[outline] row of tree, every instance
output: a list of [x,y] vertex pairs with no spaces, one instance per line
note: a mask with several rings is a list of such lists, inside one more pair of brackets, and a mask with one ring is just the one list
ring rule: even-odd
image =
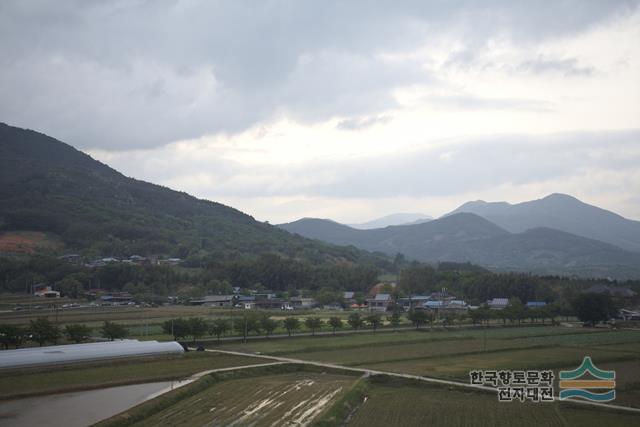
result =
[[[68,324],[61,328],[46,318],[38,318],[34,320],[31,320],[28,326],[23,326],[8,324],[0,325],[0,342],[6,350],[11,346],[18,348],[28,341],[33,342],[41,346],[47,343],[56,344],[63,337],[70,342],[80,343],[88,341],[92,338],[92,329],[84,324]],[[99,331],[101,336],[110,340],[125,338],[128,334],[127,328],[122,325],[109,321],[105,321]]]
[[[252,313],[236,318],[219,318],[209,321],[199,317],[183,318],[176,318],[165,321],[162,325],[163,332],[170,335],[176,340],[191,339],[194,343],[200,338],[207,336],[215,336],[219,339],[225,335],[234,334],[246,337],[251,334],[270,336],[279,328],[283,328],[290,337],[305,327],[312,335],[326,327],[330,328],[333,333],[347,325],[354,330],[358,330],[367,325],[375,332],[384,322],[383,316],[379,313],[374,313],[364,316],[357,312],[350,314],[346,321],[338,317],[331,317],[327,320],[317,317],[308,317],[303,320],[297,317],[289,317],[279,320],[269,316]],[[397,327],[401,322],[400,312],[394,312],[387,319],[393,327]]]

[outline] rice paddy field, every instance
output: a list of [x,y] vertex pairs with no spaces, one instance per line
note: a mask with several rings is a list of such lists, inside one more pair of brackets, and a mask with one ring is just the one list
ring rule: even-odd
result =
[[620,371],[617,375],[617,404],[640,407],[640,331],[558,327],[512,327],[481,330],[473,329],[450,331],[437,330],[406,331],[391,333],[328,337],[308,337],[293,339],[266,340],[258,342],[224,344],[216,348],[250,352],[389,372],[411,374],[465,382],[469,382],[469,370],[503,370],[552,369],[556,371],[575,369],[585,356],[591,356],[596,366]]
[[164,357],[131,359],[87,364],[64,367],[59,366],[21,371],[10,371],[0,372],[0,400],[31,396],[107,387],[111,386],[169,380],[179,380],[201,371],[260,363],[256,358],[210,353],[189,352],[181,356],[170,356]]
[[[286,426],[413,426],[434,425],[457,426],[619,426],[640,425],[640,414],[586,406],[568,402],[539,403],[499,402],[496,393],[376,374],[343,370],[340,366],[451,380],[468,384],[470,370],[512,370],[551,369],[555,371],[575,369],[589,355],[598,368],[616,371],[616,405],[640,408],[640,331],[560,326],[524,326],[518,327],[416,329],[343,335],[303,336],[209,343],[210,350],[245,352],[247,356],[215,352],[190,352],[181,357],[132,360],[47,370],[0,373],[0,399],[168,379],[183,379],[195,373],[220,368],[239,367],[233,370],[204,375],[200,380],[139,405],[98,424],[102,426],[208,425],[223,426],[271,425]],[[256,367],[247,366],[274,361],[263,356],[276,356],[299,360],[326,363],[333,366],[315,366],[293,363]]]
[[412,384],[402,380],[371,377],[362,395],[361,405],[353,413],[348,422],[348,426],[367,427],[399,425],[406,426],[442,425],[447,426],[575,426],[632,426],[640,422],[640,416],[631,414],[621,413],[555,403],[524,403],[516,402],[502,403],[497,401],[495,395],[460,389],[452,389],[424,384]]
[[337,397],[348,388],[354,380],[352,376],[310,372],[295,372],[276,375],[269,375],[230,380],[218,383],[133,425],[142,426],[170,425],[175,426],[212,425],[219,426],[307,426],[320,414],[333,404]]

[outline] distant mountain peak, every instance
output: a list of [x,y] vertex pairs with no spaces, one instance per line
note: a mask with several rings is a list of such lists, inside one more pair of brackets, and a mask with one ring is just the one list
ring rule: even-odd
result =
[[390,226],[415,224],[425,222],[434,219],[431,216],[420,213],[394,213],[362,223],[348,224],[351,227],[358,229],[369,229],[382,228]]
[[627,250],[640,252],[640,222],[627,219],[617,214],[582,201],[570,195],[561,193],[552,193],[542,198],[515,204],[511,204],[504,202],[467,202],[447,215],[462,212],[470,212],[481,216],[513,233],[520,233],[532,228],[545,227],[563,231],[580,236],[605,242]]

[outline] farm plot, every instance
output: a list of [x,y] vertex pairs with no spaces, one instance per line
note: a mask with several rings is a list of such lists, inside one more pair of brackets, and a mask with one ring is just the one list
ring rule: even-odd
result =
[[285,355],[289,357],[355,366],[365,366],[370,364],[390,362],[401,362],[409,360],[439,357],[450,355],[457,356],[486,352],[490,353],[528,348],[532,349],[558,346],[581,347],[591,346],[597,343],[602,351],[609,350],[604,344],[640,340],[640,332],[623,332],[575,333],[561,335],[557,335],[498,339],[494,338],[480,339],[474,337],[464,336],[453,339],[437,339],[437,333],[430,339],[423,339],[416,342],[412,340],[402,341],[389,341],[353,343],[349,347],[346,344],[334,347],[328,345],[320,350],[312,347],[303,347]]
[[504,369],[549,369],[568,366],[578,366],[585,355],[590,355],[596,364],[608,361],[635,359],[635,356],[625,352],[619,352],[578,347],[556,347],[535,348],[479,353],[457,356],[453,355],[442,357],[368,364],[364,366],[372,369],[395,372],[462,380],[467,381],[469,370]]
[[305,426],[310,424],[315,418],[332,405],[336,398],[351,385],[356,377],[343,375],[314,372],[296,372],[276,375],[269,375],[222,381],[147,418],[134,425],[141,426],[170,425],[175,426],[211,425],[222,426],[268,426],[272,425],[285,426]]
[[386,379],[379,379],[372,377],[361,401],[361,405],[353,414],[347,425],[372,427],[379,426],[401,425],[406,427],[430,425],[473,426],[537,426],[620,426],[637,425],[640,421],[640,416],[636,415],[583,408],[572,405],[553,403],[523,403],[517,402],[499,403],[495,394],[444,388],[425,384],[412,384],[402,380]]

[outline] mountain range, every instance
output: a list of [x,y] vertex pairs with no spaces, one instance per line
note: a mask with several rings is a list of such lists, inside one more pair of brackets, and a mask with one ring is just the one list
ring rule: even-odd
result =
[[348,224],[350,227],[358,229],[370,229],[381,228],[394,225],[406,225],[426,222],[433,219],[431,216],[419,213],[397,213],[388,215],[366,222],[353,224]]
[[274,226],[254,220],[251,216],[219,203],[198,199],[188,194],[127,177],[67,144],[40,133],[0,123],[0,236],[19,231],[39,231],[63,243],[61,251],[97,256],[164,255],[183,258],[208,255],[210,259],[220,260],[271,253],[318,263],[329,262],[375,262],[377,257],[360,249],[339,247],[293,235]]
[[[153,184],[127,177],[70,146],[46,135],[0,123],[0,240],[11,233],[38,231],[62,243],[55,248],[56,254],[76,252],[86,255],[151,255],[158,254],[183,258],[225,260],[271,253],[315,263],[355,263],[390,265],[390,257],[402,252],[408,259],[431,262],[447,261],[470,262],[498,271],[526,271],[543,274],[566,274],[591,277],[640,278],[640,223],[584,203],[568,195],[553,194],[543,199],[514,205],[503,203],[471,202],[438,219],[429,220],[423,216],[394,216],[359,225],[359,229],[327,220],[307,218],[276,227],[259,221],[233,208]],[[397,222],[411,222],[407,224],[373,228],[368,227]]]
[[[469,262],[499,271],[512,270],[546,274],[573,275],[588,277],[640,278],[640,234],[640,222],[629,220],[611,212],[584,203],[568,195],[553,194],[542,199],[520,204],[475,202],[467,203],[441,218],[424,223],[367,230],[360,230],[328,220],[306,218],[279,226],[286,230],[303,236],[341,245],[350,245],[372,251],[379,251],[390,255],[401,253],[410,259],[429,262],[451,261]],[[624,248],[615,244],[624,244]]]
[[515,204],[511,204],[504,202],[494,202],[476,201],[468,202],[453,211],[448,215],[463,212],[473,213],[485,218],[512,233],[520,233],[532,228],[541,227],[552,228],[585,237],[609,243],[631,251],[640,252],[640,221],[627,219],[617,214],[601,208],[587,204],[571,196],[555,193],[541,199]]

